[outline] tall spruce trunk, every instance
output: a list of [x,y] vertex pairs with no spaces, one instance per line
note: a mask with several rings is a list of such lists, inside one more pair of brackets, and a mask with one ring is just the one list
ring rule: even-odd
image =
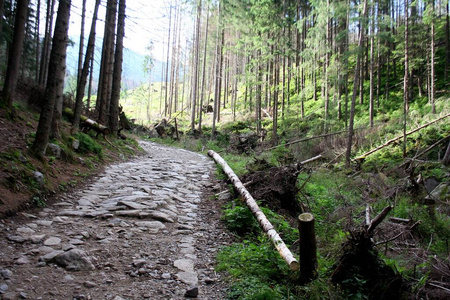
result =
[[430,91],[430,102],[432,106],[432,114],[436,113],[435,98],[435,12],[434,1],[432,1],[432,6],[431,27],[431,34],[430,32],[431,37],[430,41],[431,60],[431,66]]
[[8,62],[4,86],[3,89],[3,94],[0,102],[2,106],[6,106],[9,112],[12,112],[13,108],[13,102],[19,76],[20,68],[20,63],[22,55],[23,43],[25,35],[25,26],[28,10],[28,6],[29,0],[18,0],[16,8],[13,39],[8,58]]
[[406,157],[406,129],[407,117],[409,101],[409,44],[409,32],[408,4],[408,0],[404,0],[405,21],[404,38],[404,44],[405,42],[404,51],[404,65],[405,73],[404,71],[403,93],[404,93],[403,98],[403,138],[403,157]]
[[372,19],[371,23],[370,32],[370,67],[369,65],[370,70],[369,77],[370,75],[369,102],[369,121],[371,129],[374,125],[374,62],[374,54],[375,32],[375,7],[376,6],[372,5],[371,10]]
[[[39,78],[39,66],[40,46],[40,22],[41,14],[40,16],[41,4],[41,0],[37,0],[36,8],[35,37],[35,82],[38,82]],[[4,1],[0,0],[0,16],[3,16],[3,5]],[[0,32],[1,34],[1,29],[2,27],[0,23],[0,25]],[[1,50],[0,52],[0,58],[2,55]]]
[[165,84],[164,101],[164,116],[166,116],[170,113],[169,109],[168,96],[168,90],[169,74],[168,76],[169,68],[170,48],[171,33],[172,21],[172,0],[170,5],[169,12],[169,25],[167,43],[166,63],[165,68],[165,75],[164,80]]
[[197,7],[196,31],[195,34],[194,58],[193,71],[193,85],[191,103],[191,118],[190,129],[193,133],[195,130],[196,108],[198,91],[198,70],[199,58],[200,36],[201,13],[202,0],[198,0]]
[[109,97],[111,88],[113,67],[113,61],[114,59],[112,54],[114,49],[114,41],[116,21],[117,0],[108,0],[107,5],[106,18],[104,32],[104,37],[102,49],[102,55],[101,59],[98,92],[96,107],[98,114],[98,121],[102,124],[106,124],[108,117],[108,112],[110,98]]
[[68,41],[68,32],[70,13],[71,0],[60,0],[59,4],[51,53],[50,54],[48,78],[44,96],[44,101],[34,142],[32,146],[32,150],[38,158],[43,159],[45,155],[45,152],[49,139],[54,108],[56,97],[56,93],[58,82],[58,75],[63,64],[66,58],[65,54]]
[[[203,59],[202,72],[202,82],[200,100],[200,108],[202,108],[205,102],[205,96],[206,74],[207,52],[208,33],[209,23],[209,5],[207,5],[206,20],[205,32],[204,37]],[[198,130],[201,134],[202,130],[202,111],[200,111],[199,118]]]
[[41,55],[41,59],[39,75],[39,85],[45,85],[46,83],[49,65],[49,60],[51,45],[51,41],[52,37],[51,37],[53,25],[54,8],[56,0],[47,0],[47,10],[46,19],[45,32],[42,52]]
[[81,24],[80,33],[78,61],[77,80],[78,82],[81,75],[83,64],[83,59],[84,39],[85,24],[86,6],[86,0],[82,0],[82,7]]
[[361,60],[362,60],[364,36],[364,26],[365,20],[367,13],[367,4],[368,0],[364,0],[364,5],[362,18],[360,20],[360,28],[358,46],[357,62],[354,75],[353,93],[352,96],[350,114],[348,132],[348,137],[346,155],[346,166],[348,167],[350,166],[352,145],[353,143],[354,126],[355,110],[356,98],[358,89],[359,81],[364,79],[360,78]]
[[116,136],[119,128],[119,105],[121,85],[122,70],[123,54],[123,42],[125,34],[126,3],[126,0],[119,0],[118,20],[117,29],[117,33],[115,55],[113,77],[112,87],[111,94],[111,101],[109,113],[110,114],[109,121],[109,125],[112,135]]
[[[95,46],[95,37],[96,33],[95,31],[98,14],[98,10],[101,0],[96,0],[94,9],[93,16],[87,47],[84,61],[83,66],[78,78],[76,95],[74,113],[74,117],[72,123],[72,133],[77,132],[79,127],[82,110],[84,94],[91,62],[93,58]],[[87,109],[89,109],[89,101]],[[92,69],[91,72],[92,75]]]

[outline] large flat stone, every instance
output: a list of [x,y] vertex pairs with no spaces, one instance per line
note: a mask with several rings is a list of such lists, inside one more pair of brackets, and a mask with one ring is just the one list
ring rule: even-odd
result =
[[197,285],[198,283],[198,277],[196,272],[180,272],[175,275],[177,279],[189,285]]
[[147,208],[147,206],[136,202],[130,201],[124,201],[122,200],[117,202],[117,205],[123,205],[130,208],[134,210],[141,210]]
[[165,229],[166,227],[162,222],[158,221],[138,221],[140,222],[135,222],[135,224],[136,226],[145,228],[151,230],[149,231],[155,233],[162,229]]
[[174,223],[174,220],[167,214],[160,211],[144,211],[139,214],[139,216],[142,218],[148,218],[156,220],[163,222]]
[[194,272],[194,263],[192,260],[188,259],[179,259],[175,261],[174,262],[174,266],[180,270],[186,272]]

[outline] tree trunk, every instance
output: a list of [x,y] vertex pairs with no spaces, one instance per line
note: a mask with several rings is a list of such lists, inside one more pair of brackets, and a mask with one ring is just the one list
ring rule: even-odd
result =
[[[64,82],[66,70],[66,60],[64,59],[59,67],[57,77],[56,94],[54,110],[52,120],[51,130],[50,137],[53,139],[61,139],[60,130],[60,123],[62,118],[62,114],[64,97]],[[64,53],[61,54],[66,58],[66,47],[64,47]]]
[[[4,19],[3,18],[4,14],[4,0],[0,0],[0,18]],[[0,34],[1,34],[3,29],[2,25],[3,25],[1,21],[0,24]],[[39,4],[38,7],[39,9]]]
[[[200,108],[203,108],[203,104],[205,103],[205,93],[206,73],[207,53],[208,29],[209,27],[209,3],[207,6],[206,21],[205,32],[204,43],[203,56],[202,77],[201,97],[200,100]],[[202,130],[202,113],[200,110],[199,118],[199,122],[198,129],[201,134]]]
[[371,8],[372,13],[372,17],[370,31],[370,74],[369,72],[370,80],[370,87],[369,94],[370,92],[369,101],[369,119],[370,127],[373,128],[374,124],[374,62],[374,54],[375,32],[375,5],[373,4]]
[[78,63],[77,80],[78,83],[81,75],[83,64],[83,60],[84,38],[85,25],[86,5],[86,0],[83,0],[82,7],[81,24],[80,35]]
[[224,172],[228,177],[240,195],[244,198],[247,205],[258,222],[263,231],[267,234],[280,254],[280,255],[285,261],[292,270],[299,270],[299,265],[298,261],[294,258],[290,250],[286,246],[276,231],[275,231],[273,226],[261,210],[256,202],[251,195],[244,186],[238,177],[233,171],[222,157],[212,150],[208,150],[208,155],[213,158],[216,162],[222,166]]
[[406,128],[408,108],[409,96],[409,44],[408,46],[409,41],[408,22],[409,24],[408,13],[408,0],[404,0],[405,21],[404,38],[404,44],[405,42],[404,51],[404,66],[405,70],[404,74],[403,95],[403,149],[403,157],[406,157]]
[[279,55],[277,54],[275,55],[274,70],[274,82],[273,103],[273,107],[272,136],[273,145],[278,145],[278,100],[279,94],[278,96],[279,75]]
[[71,0],[60,0],[58,10],[52,48],[50,56],[48,77],[44,97],[44,101],[34,142],[32,146],[32,149],[38,158],[43,159],[45,155],[45,151],[49,140],[50,131],[56,97],[56,93],[58,84],[57,77],[66,58],[65,54],[68,41],[68,32]]
[[18,0],[15,15],[15,21],[14,28],[13,39],[8,58],[8,63],[2,97],[1,98],[1,105],[7,107],[8,111],[12,113],[13,107],[13,102],[18,79],[19,75],[20,67],[20,62],[22,54],[23,44],[24,39],[25,35],[25,25],[27,16],[29,0]]
[[317,251],[315,231],[315,223],[314,216],[309,213],[303,213],[298,217],[299,223],[298,227],[299,231],[300,241],[300,279],[301,283],[309,282],[317,277]]
[[[78,78],[76,97],[75,102],[74,115],[72,123],[72,133],[78,131],[79,126],[80,122],[80,118],[82,111],[82,107],[84,95],[85,88],[87,83],[87,79],[91,62],[93,58],[95,47],[95,37],[96,33],[95,31],[98,14],[98,9],[100,4],[100,0],[96,0],[94,9],[92,22],[89,36],[88,41],[85,58],[82,70]],[[87,111],[89,109],[90,102],[88,103]],[[91,72],[92,75],[92,69]]]
[[219,63],[218,68],[219,66],[219,71],[218,73],[219,75],[217,79],[218,81],[218,96],[217,100],[218,102],[216,119],[217,117],[217,122],[220,122],[220,118],[221,118],[220,114],[221,108],[220,106],[221,102],[221,96],[223,72],[223,67],[224,55],[223,51],[225,43],[225,30],[223,27],[221,30],[221,39],[219,55]]
[[109,126],[112,134],[116,136],[119,129],[118,123],[119,117],[119,105],[121,85],[122,70],[123,56],[123,41],[125,34],[126,0],[120,0],[119,2],[118,19],[117,32],[115,56],[111,98],[110,111]]
[[108,0],[107,4],[104,33],[104,37],[102,49],[102,55],[101,59],[98,92],[96,107],[98,114],[98,119],[100,123],[105,124],[107,123],[108,115],[107,117],[110,98],[108,97],[110,94],[112,80],[113,64],[114,37],[115,33],[116,20],[117,0]]
[[432,2],[431,23],[431,34],[430,32],[431,38],[430,44],[431,58],[431,63],[430,61],[431,66],[430,91],[430,100],[432,107],[432,113],[434,114],[436,113],[435,100],[435,44],[435,12],[434,1],[430,1]]
[[39,76],[39,85],[45,85],[47,79],[49,64],[49,60],[51,45],[51,36],[53,25],[54,8],[55,4],[55,0],[47,0],[47,7],[46,22],[44,39],[41,60]]
[[[258,65],[256,69],[257,74],[256,75],[257,82],[256,85],[255,115],[256,121],[256,131],[257,135],[259,135],[261,131],[261,125],[262,93],[262,64],[261,60],[262,60],[261,48],[259,46],[257,52]],[[259,38],[261,38],[261,33],[259,33]]]
[[442,160],[442,164],[445,166],[449,166],[450,164],[450,143],[449,143],[446,150],[444,157]]
[[88,92],[87,98],[86,109],[86,114],[90,115],[91,101],[92,87],[93,77],[94,59],[94,55],[92,55],[90,61],[89,69],[89,73]]
[[[40,44],[40,18],[41,18],[40,14],[41,4],[41,0],[37,0],[36,9],[37,10],[36,15],[35,36],[35,82],[38,82],[39,78],[39,64]],[[3,16],[3,6],[4,0],[0,0],[0,16]],[[1,23],[0,25],[0,35],[1,33]],[[2,56],[1,51],[0,52],[0,56]]]
[[196,25],[194,53],[195,57],[193,67],[193,85],[191,103],[191,121],[190,128],[191,132],[195,132],[196,107],[198,91],[198,70],[199,58],[200,36],[200,32],[202,4],[202,0],[198,0],[197,5],[197,14]]
[[164,116],[166,116],[170,113],[169,111],[168,94],[168,90],[169,74],[168,76],[169,68],[170,47],[171,34],[172,20],[172,1],[170,2],[169,13],[169,26],[168,30],[167,47],[166,59],[165,72],[165,83],[164,104]]
[[365,0],[364,3],[363,14],[360,22],[361,26],[360,27],[358,47],[357,62],[354,75],[353,93],[351,103],[351,104],[348,133],[348,137],[346,155],[346,166],[349,167],[351,159],[351,151],[353,142],[354,126],[355,111],[356,97],[358,86],[359,80],[363,80],[363,78],[359,78],[360,74],[362,55],[363,50],[364,30],[364,24],[367,12],[367,0]]
[[446,8],[446,15],[445,34],[445,54],[446,52],[445,59],[445,65],[444,78],[445,82],[447,82],[449,69],[450,67],[450,18],[449,3],[447,3]]

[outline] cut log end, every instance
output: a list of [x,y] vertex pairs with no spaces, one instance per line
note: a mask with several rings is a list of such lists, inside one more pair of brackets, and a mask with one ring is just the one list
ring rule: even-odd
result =
[[300,222],[312,222],[314,220],[314,216],[312,214],[308,213],[303,213],[299,215],[299,218],[298,216]]
[[300,269],[300,265],[298,261],[292,261],[289,265],[290,269],[293,271],[298,271]]

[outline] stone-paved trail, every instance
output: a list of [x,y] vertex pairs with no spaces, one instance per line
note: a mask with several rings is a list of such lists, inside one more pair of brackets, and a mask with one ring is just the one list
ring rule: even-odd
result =
[[220,215],[217,203],[206,191],[212,191],[217,184],[211,176],[214,169],[214,163],[205,156],[183,150],[170,148],[147,142],[140,142],[148,154],[131,161],[110,166],[88,185],[70,193],[60,195],[55,203],[46,208],[22,213],[15,217],[0,221],[0,299],[183,299],[188,296],[200,299],[223,299],[224,285],[219,274],[214,272],[215,254],[220,246],[228,244],[230,238],[219,221]]

